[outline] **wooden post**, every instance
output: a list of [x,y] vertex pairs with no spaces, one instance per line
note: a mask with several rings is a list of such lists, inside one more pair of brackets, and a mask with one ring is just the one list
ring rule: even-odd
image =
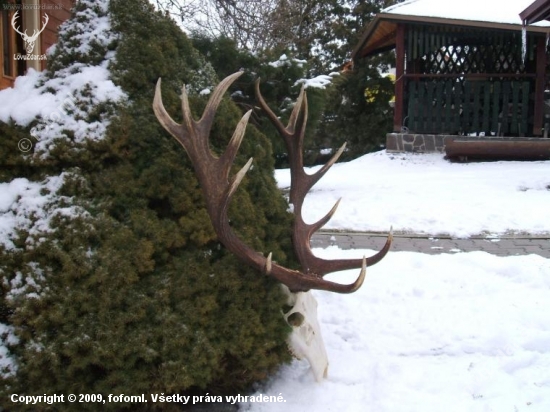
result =
[[395,94],[394,119],[394,132],[400,132],[403,125],[404,92],[405,82],[404,83],[405,65],[405,25],[400,23],[397,25],[396,40],[396,71]]
[[[23,5],[28,7],[22,12],[23,26],[29,33],[34,32],[40,32],[42,20],[41,14],[42,10],[41,9],[39,0],[23,0]],[[37,71],[40,71],[42,65],[40,60],[36,59],[37,60],[26,60],[26,69],[32,68]],[[41,40],[42,36],[40,33],[36,42],[32,54],[33,55],[42,55],[41,44]]]
[[533,135],[542,135],[543,124],[544,120],[544,96],[545,84],[546,54],[546,39],[540,35],[537,39],[536,74],[534,101],[534,114]]

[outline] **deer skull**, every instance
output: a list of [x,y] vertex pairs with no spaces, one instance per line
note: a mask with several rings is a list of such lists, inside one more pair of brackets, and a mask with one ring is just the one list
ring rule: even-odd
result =
[[309,363],[316,382],[320,382],[327,377],[328,369],[328,359],[317,317],[317,302],[311,291],[305,292],[291,293],[287,286],[282,285],[284,291],[287,297],[287,304],[293,308],[283,315],[287,323],[292,327],[292,331],[287,341],[290,350],[295,357],[299,359],[305,358]]

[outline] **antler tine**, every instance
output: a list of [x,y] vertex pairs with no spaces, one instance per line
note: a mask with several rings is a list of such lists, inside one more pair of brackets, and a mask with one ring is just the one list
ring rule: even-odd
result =
[[310,180],[309,185],[310,185],[307,190],[311,189],[328,171],[338,160],[343,153],[347,144],[346,141],[326,164],[325,164],[317,171],[313,174]]
[[[345,150],[345,143],[329,161],[313,174],[309,175],[304,171],[302,152],[302,147],[307,119],[307,97],[303,86],[286,128],[267,105],[261,94],[259,86],[259,80],[257,80],[255,89],[257,98],[262,108],[284,139],[289,153],[291,178],[290,201],[293,205],[295,217],[293,235],[293,240],[295,252],[302,267],[306,273],[313,273],[320,277],[332,272],[361,267],[363,259],[353,259],[329,260],[316,257],[312,252],[310,243],[312,235],[326,224],[334,214],[340,202],[340,199],[325,216],[313,224],[305,224],[302,215],[302,208],[305,197],[309,191],[328,171],[336,162]],[[367,265],[371,266],[379,262],[389,251],[393,239],[391,231],[385,244],[379,252],[365,260]]]
[[[307,121],[308,113],[307,96],[305,91],[305,87],[306,86],[302,85],[299,95],[289,118],[287,129],[290,133],[294,133],[298,132],[301,136],[304,134]],[[300,121],[298,130],[296,130],[296,126],[298,122],[299,119]]]
[[195,120],[193,118],[189,102],[187,91],[184,84],[181,89],[181,107],[183,122],[182,126],[185,125],[187,129],[190,133],[193,132],[196,127],[198,122]]
[[260,87],[260,79],[258,78],[255,82],[255,94],[259,104],[262,109],[267,116],[278,131],[280,135],[284,137],[285,142],[289,134],[284,125],[283,125],[275,114],[267,104],[264,99],[260,92],[259,85]]
[[300,292],[315,289],[344,293],[350,293],[358,289],[364,280],[367,261],[365,259],[364,269],[356,281],[351,284],[340,284],[326,280],[314,273],[305,273],[283,267],[273,262],[270,254],[267,258],[244,243],[232,230],[227,213],[230,200],[253,162],[251,158],[246,164],[233,178],[229,179],[229,170],[243,137],[250,112],[246,113],[240,121],[226,150],[220,158],[215,157],[208,148],[208,136],[215,112],[224,93],[230,85],[241,73],[237,73],[223,80],[215,90],[199,122],[193,120],[185,90],[182,93],[183,124],[176,123],[167,112],[162,103],[160,78],[157,83],[153,105],[154,112],[164,128],[180,142],[189,155],[205,197],[208,213],[219,240],[228,250],[239,258],[246,264],[268,274],[287,286],[293,292]]
[[198,123],[204,126],[203,132],[207,134],[209,133],[216,112],[220,103],[223,98],[224,94],[234,81],[244,73],[243,71],[239,71],[227,77],[220,82],[215,88],[209,100],[201,118]]
[[[157,81],[153,106],[154,111],[159,121],[167,131],[179,141],[191,157],[195,157],[195,151],[197,155],[214,158],[215,157],[210,150],[208,142],[208,137],[213,121],[215,113],[225,92],[234,80],[240,76],[243,72],[237,72],[220,83],[215,89],[199,121],[195,121],[192,116],[188,96],[184,85],[182,88],[181,95],[181,99],[183,122],[181,125],[176,123],[167,112],[162,102],[161,79]],[[219,165],[222,172],[227,177],[238,150],[242,141],[251,112],[250,110],[241,119],[225,152],[221,157],[223,159]]]
[[232,137],[225,151],[221,157],[223,164],[228,166],[224,172],[228,175],[230,166],[234,161],[239,148],[243,139],[249,119],[252,113],[252,110],[249,110],[241,119],[238,124]]
[[309,229],[308,232],[308,238],[311,238],[312,235],[320,229],[327,223],[329,222],[332,217],[335,213],[342,199],[340,197],[328,213],[322,218],[316,222],[312,224],[306,225]]
[[[323,260],[312,255],[316,260],[311,263],[311,267],[315,268],[321,276],[334,272],[357,268],[361,263],[361,259],[347,259]],[[391,228],[384,245],[375,255],[366,258],[367,266],[373,266],[382,260],[390,250],[393,239],[393,230]]]
[[[302,184],[293,186],[298,191],[303,191],[305,195],[326,173],[339,158],[345,149],[346,143],[342,146],[332,158],[320,169],[312,175],[307,175],[303,169],[303,142],[308,114],[307,96],[304,85],[301,89],[286,127],[282,123],[267,104],[263,98],[259,89],[260,79],[257,79],[255,83],[256,96],[263,110],[285,140],[291,161],[291,174],[293,180],[301,180]],[[294,203],[295,194],[291,192],[290,201]],[[301,192],[295,195],[300,196]]]
[[153,103],[153,109],[156,116],[159,121],[164,128],[185,147],[185,144],[182,138],[186,136],[180,136],[182,130],[182,126],[175,122],[172,118],[167,112],[163,104],[162,98],[161,83],[161,78],[159,78],[156,84],[155,93]]
[[[286,127],[283,124],[267,104],[260,92],[260,77],[255,82],[255,94],[259,104],[262,109],[284,139],[288,147],[293,147],[292,151],[294,152],[294,146],[298,144],[301,147],[301,141],[296,142],[296,137],[303,134],[307,120],[307,114],[308,110],[307,105],[307,99],[305,89],[303,86],[291,113],[288,123]],[[298,129],[296,126],[299,120],[300,121]],[[303,135],[301,139],[303,140]]]
[[24,33],[20,31],[18,27],[16,29],[15,25],[17,16],[19,12],[19,10],[17,10],[12,17],[12,26],[17,33],[23,36],[26,35],[26,29]]

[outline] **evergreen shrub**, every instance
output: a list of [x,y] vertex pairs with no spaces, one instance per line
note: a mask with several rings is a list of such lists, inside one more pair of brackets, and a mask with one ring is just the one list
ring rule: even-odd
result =
[[[290,330],[280,313],[284,299],[276,281],[244,266],[218,243],[206,213],[202,196],[185,151],[161,128],[151,109],[157,78],[163,78],[163,100],[167,109],[178,121],[180,110],[179,90],[183,84],[189,85],[192,106],[199,116],[206,100],[198,91],[213,87],[218,80],[211,67],[172,20],[152,10],[147,1],[112,0],[107,10],[100,2],[78,1],[73,18],[67,22],[54,52],[48,57],[49,66],[44,77],[54,79],[66,69],[77,70],[88,65],[109,65],[113,82],[126,93],[126,101],[95,107],[88,105],[82,96],[75,103],[88,113],[84,122],[108,114],[110,120],[104,138],[77,141],[68,130],[43,154],[25,155],[16,150],[17,141],[30,131],[14,124],[0,123],[0,182],[7,183],[22,177],[38,183],[52,176],[62,176],[63,184],[55,194],[55,208],[73,212],[53,214],[46,227],[31,226],[14,236],[13,247],[0,246],[0,274],[2,278],[0,317],[4,332],[3,341],[14,370],[4,368],[1,403],[6,410],[154,410],[173,407],[169,404],[75,404],[25,406],[11,403],[8,394],[44,395],[57,393],[120,394],[162,393],[223,395],[241,393],[291,359],[284,341]],[[292,265],[289,230],[291,219],[286,203],[276,187],[273,175],[274,164],[269,140],[250,125],[237,158],[235,170],[254,156],[254,165],[235,196],[229,215],[238,235],[262,253],[272,251],[277,262]],[[227,98],[220,107],[211,136],[212,146],[218,151],[224,148],[240,118],[240,110]],[[95,40],[84,54],[78,29],[98,22],[87,21],[95,15],[110,19],[114,37]]]

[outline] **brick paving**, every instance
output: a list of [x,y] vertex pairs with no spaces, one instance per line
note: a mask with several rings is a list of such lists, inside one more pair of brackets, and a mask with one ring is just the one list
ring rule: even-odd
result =
[[[491,237],[474,237],[463,239],[459,239],[448,237],[435,237],[405,234],[394,234],[391,251],[411,251],[429,254],[454,253],[481,251],[501,256],[537,254],[550,259],[550,234],[544,236],[530,235]],[[314,235],[311,243],[312,247],[327,247],[331,245],[336,245],[343,249],[366,249],[379,250],[385,242],[386,235],[382,233],[337,232],[323,231]]]

